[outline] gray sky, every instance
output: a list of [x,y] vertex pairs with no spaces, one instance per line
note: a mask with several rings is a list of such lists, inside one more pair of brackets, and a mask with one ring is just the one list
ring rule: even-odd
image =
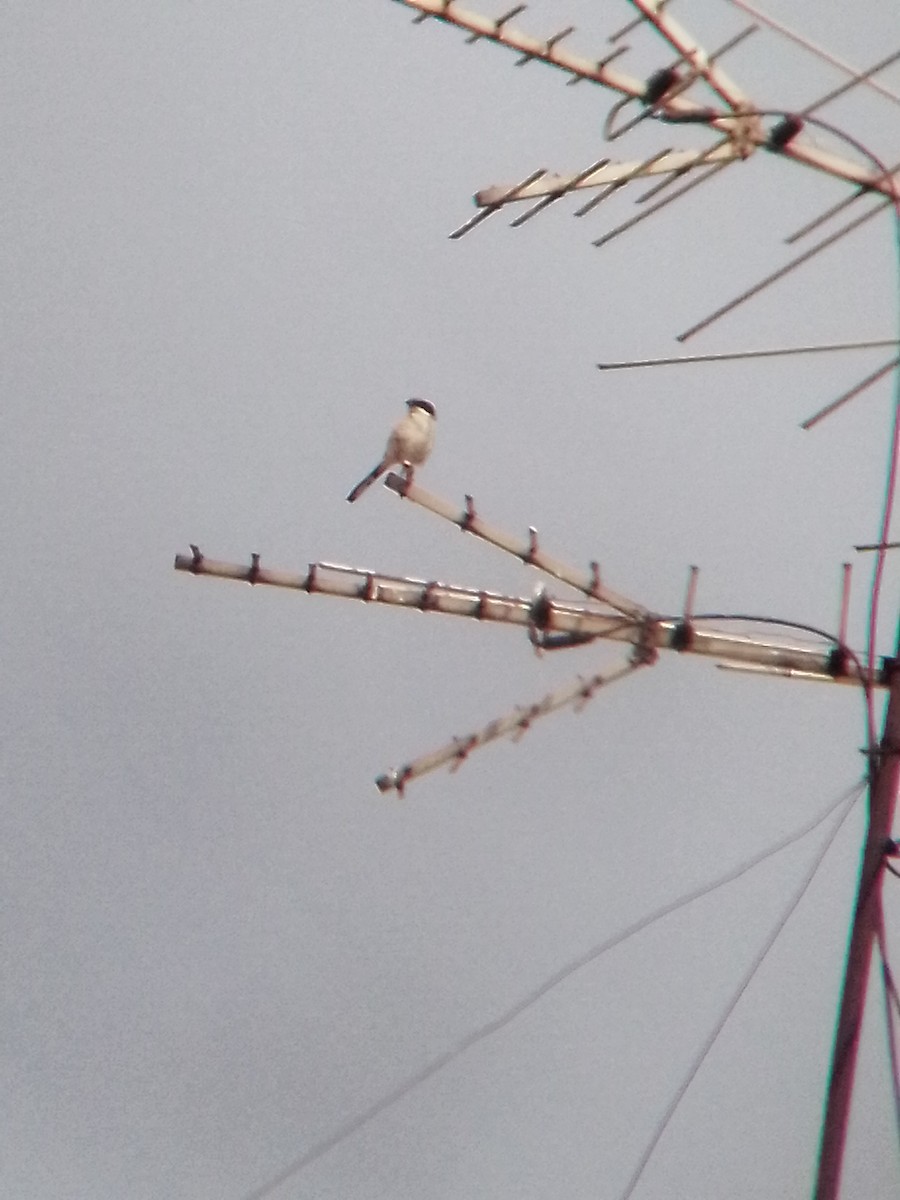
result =
[[[601,375],[596,361],[678,353],[674,335],[788,258],[782,238],[847,192],[837,182],[759,153],[600,251],[590,241],[633,213],[631,192],[576,222],[569,200],[516,231],[500,216],[458,243],[448,241],[479,187],[661,148],[708,144],[702,130],[644,127],[609,149],[601,138],[610,97],[432,23],[417,28],[399,4],[69,1],[4,6],[3,346],[4,678],[0,740],[4,920],[0,1190],[21,1200],[239,1200],[588,948],[804,824],[862,774],[863,707],[853,690],[738,676],[672,657],[464,766],[420,781],[402,801],[377,795],[374,775],[622,655],[599,647],[536,659],[519,631],[175,575],[171,558],[194,540],[211,556],[302,570],[315,558],[520,593],[538,576],[376,487],[352,509],[343,496],[375,459],[406,395],[428,395],[439,408],[438,446],[421,482],[520,533],[535,524],[549,550],[583,565],[597,557],[611,586],[662,612],[679,608],[689,563],[701,564],[699,609],[759,613],[835,627],[841,563],[878,532],[892,390],[885,381],[808,435],[797,424],[884,360],[885,352]],[[815,856],[825,828],[732,885],[662,922],[587,968],[273,1193],[281,1200],[438,1200],[618,1197],[688,1066]],[[863,815],[855,811],[687,1094],[634,1194],[640,1200],[798,1195],[809,1192]],[[897,317],[891,225],[884,215],[688,345],[695,352],[893,336]],[[847,1167],[846,1200],[893,1194],[899,1171],[880,1000],[873,988]],[[802,107],[841,80],[798,48],[761,31],[728,57],[728,68],[761,106]],[[769,0],[768,10],[862,67],[897,44],[896,4],[871,0],[852,8]],[[571,47],[598,56],[629,6],[542,0],[515,21],[537,35],[576,23]],[[859,90],[823,112],[895,162],[897,106]],[[713,49],[744,23],[724,0],[679,0],[677,16]],[[639,77],[670,61],[665,45],[645,33],[624,65]],[[863,645],[870,563],[858,562],[851,617],[854,644]],[[900,576],[892,563],[884,586],[881,652],[891,650]],[[892,947],[899,949],[897,888],[887,882]]]

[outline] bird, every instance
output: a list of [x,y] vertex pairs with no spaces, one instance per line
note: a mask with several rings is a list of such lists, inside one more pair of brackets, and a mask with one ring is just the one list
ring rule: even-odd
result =
[[375,468],[356,485],[346,497],[347,501],[352,503],[373,483],[391,467],[402,464],[407,468],[407,479],[412,479],[413,467],[423,464],[430,454],[434,441],[436,414],[435,407],[428,399],[410,398],[406,403],[408,411],[394,426],[388,439],[383,456]]

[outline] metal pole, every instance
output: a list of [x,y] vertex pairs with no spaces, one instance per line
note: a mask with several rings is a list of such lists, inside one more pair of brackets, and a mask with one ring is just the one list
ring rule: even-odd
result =
[[895,659],[891,665],[890,695],[882,739],[873,759],[870,782],[868,823],[834,1045],[822,1131],[814,1200],[837,1200],[838,1196],[859,1041],[871,968],[872,949],[881,923],[882,901],[881,885],[885,848],[890,836],[900,780],[900,663]]

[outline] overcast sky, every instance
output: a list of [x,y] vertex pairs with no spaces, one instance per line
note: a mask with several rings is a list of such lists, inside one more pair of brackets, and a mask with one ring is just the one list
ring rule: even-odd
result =
[[[427,395],[439,410],[437,449],[419,481],[521,535],[534,524],[548,550],[582,567],[598,558],[610,586],[658,612],[679,611],[690,563],[701,565],[697,610],[754,613],[836,628],[842,562],[854,558],[851,641],[863,647],[871,562],[851,548],[878,537],[892,396],[886,379],[809,434],[798,423],[886,360],[886,351],[601,374],[597,361],[679,354],[675,335],[790,257],[782,239],[850,191],[834,180],[760,152],[599,250],[590,242],[634,213],[635,188],[575,221],[570,199],[515,231],[501,215],[454,243],[477,188],[667,148],[710,145],[706,131],[646,124],[610,147],[602,139],[612,94],[515,57],[388,2],[51,0],[3,5],[2,498],[6,544],[0,770],[4,781],[1,1192],[21,1200],[242,1200],[592,947],[812,821],[863,773],[864,711],[855,689],[743,676],[674,655],[509,742],[482,749],[457,773],[426,776],[402,800],[376,792],[375,776],[573,678],[622,661],[622,649],[596,646],[535,658],[523,631],[175,574],[171,561],[194,541],[211,557],[303,570],[316,559],[530,595],[540,576],[376,486],[353,508],[344,495],[374,462],[406,396]],[[823,845],[830,825],[594,962],[270,1193],[279,1200],[604,1200],[621,1195],[672,1096]],[[686,1094],[634,1193],[637,1200],[806,1195],[810,1188],[864,814],[859,804]],[[696,353],[896,336],[896,260],[886,213],[683,347]],[[900,1172],[880,995],[872,988],[846,1172],[845,1200],[896,1194]],[[805,107],[843,79],[797,46],[760,30],[724,62],[759,107]],[[766,0],[767,10],[861,68],[898,46],[896,0],[850,6]],[[539,0],[514,24],[541,37],[575,23],[570,47],[596,58],[633,12],[623,1]],[[898,158],[898,105],[861,88],[822,111],[891,163]],[[726,0],[677,0],[677,15],[712,51],[747,22]],[[621,66],[640,78],[672,60],[666,44],[645,30]],[[892,651],[900,571],[888,565],[878,650]],[[900,959],[898,884],[887,879],[890,945]],[[897,66],[878,77],[900,94]]]

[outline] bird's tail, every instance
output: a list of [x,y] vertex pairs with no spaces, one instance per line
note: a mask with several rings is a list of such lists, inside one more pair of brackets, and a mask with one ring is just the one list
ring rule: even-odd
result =
[[384,473],[387,468],[387,464],[381,462],[364,478],[356,485],[346,497],[347,501],[352,503],[380,477]]

